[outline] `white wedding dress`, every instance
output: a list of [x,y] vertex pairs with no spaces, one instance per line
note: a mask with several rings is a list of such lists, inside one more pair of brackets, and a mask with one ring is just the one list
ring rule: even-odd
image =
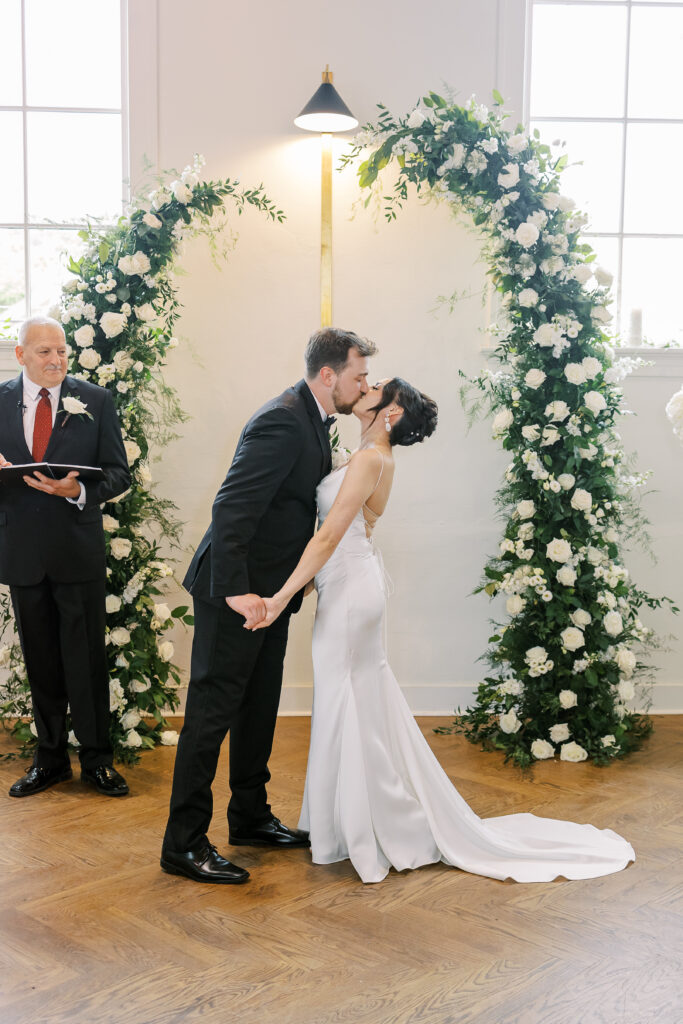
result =
[[[387,661],[384,642],[385,574],[360,510],[335,552],[316,577],[318,603],[313,636],[314,693],[311,741],[302,810],[298,827],[310,831],[312,860],[322,865],[349,858],[363,882],[380,882],[392,866],[399,871],[441,861],[460,869],[494,878],[530,882],[597,877],[624,869],[636,857],[631,845],[613,831],[521,813],[481,820],[457,792],[429,747],[411,713]],[[322,479],[317,494],[320,521],[328,514],[344,478],[346,466]]]

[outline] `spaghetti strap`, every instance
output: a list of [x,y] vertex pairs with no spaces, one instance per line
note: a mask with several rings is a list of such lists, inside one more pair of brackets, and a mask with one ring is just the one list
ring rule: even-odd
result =
[[[362,509],[363,518],[367,527],[372,530],[380,516],[366,503],[375,493],[382,477],[384,466],[384,457],[382,453],[378,452],[381,459],[381,465],[378,477],[372,491],[367,500],[363,502]],[[371,515],[372,519],[370,522],[367,514]]]

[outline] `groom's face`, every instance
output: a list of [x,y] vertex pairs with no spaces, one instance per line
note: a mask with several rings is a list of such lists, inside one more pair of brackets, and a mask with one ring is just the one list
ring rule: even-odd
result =
[[361,356],[356,348],[350,348],[347,362],[336,378],[332,391],[332,397],[335,409],[339,414],[349,414],[358,400],[368,392],[367,378],[368,372],[367,357]]

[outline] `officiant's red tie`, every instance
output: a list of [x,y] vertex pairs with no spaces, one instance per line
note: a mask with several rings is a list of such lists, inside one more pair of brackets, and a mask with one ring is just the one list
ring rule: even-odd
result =
[[40,398],[36,410],[33,435],[32,455],[34,462],[41,462],[45,454],[52,430],[52,410],[49,392],[44,386],[39,392]]

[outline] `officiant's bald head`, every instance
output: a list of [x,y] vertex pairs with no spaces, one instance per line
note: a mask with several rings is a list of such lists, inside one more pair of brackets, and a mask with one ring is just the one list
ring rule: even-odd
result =
[[57,320],[44,316],[34,316],[23,322],[19,330],[18,341],[15,352],[18,361],[25,369],[29,377],[35,384],[48,388],[61,384],[67,372],[68,364],[68,349],[63,327]]

